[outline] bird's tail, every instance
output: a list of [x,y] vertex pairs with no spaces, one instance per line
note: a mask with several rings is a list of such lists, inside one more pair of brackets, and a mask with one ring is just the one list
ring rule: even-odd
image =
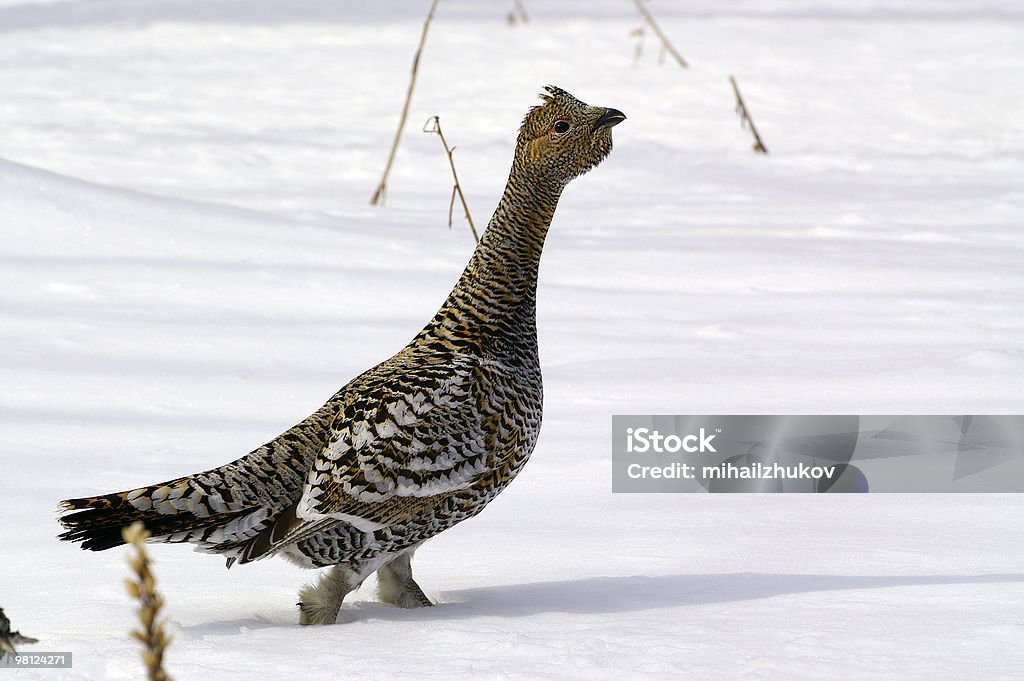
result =
[[197,476],[189,476],[150,486],[99,496],[65,500],[60,503],[60,510],[68,514],[59,519],[65,531],[58,536],[63,541],[80,542],[83,549],[99,551],[124,544],[121,529],[137,521],[142,521],[155,542],[189,542],[198,544],[201,551],[220,552],[219,548],[246,536],[267,517],[267,510],[259,506],[239,503],[229,492],[222,492],[201,483]]

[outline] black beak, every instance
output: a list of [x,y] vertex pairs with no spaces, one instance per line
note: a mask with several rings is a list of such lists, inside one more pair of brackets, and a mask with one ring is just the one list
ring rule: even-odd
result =
[[595,131],[601,128],[609,128],[614,126],[626,119],[626,116],[620,111],[616,109],[608,108],[594,123],[591,129]]

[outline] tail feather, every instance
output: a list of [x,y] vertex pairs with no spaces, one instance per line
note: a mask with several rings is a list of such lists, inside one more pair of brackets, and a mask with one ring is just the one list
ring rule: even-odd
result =
[[60,505],[61,512],[75,511],[58,519],[66,531],[57,536],[63,541],[80,542],[84,550],[100,551],[122,545],[121,529],[137,521],[143,522],[153,541],[188,542],[203,544],[208,537],[234,520],[261,511],[259,507],[243,507],[228,495],[228,501],[210,489],[206,489],[190,476],[143,488],[99,496],[65,500]]

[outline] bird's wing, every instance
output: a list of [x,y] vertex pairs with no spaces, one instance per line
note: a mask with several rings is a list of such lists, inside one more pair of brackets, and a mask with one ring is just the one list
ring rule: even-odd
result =
[[465,488],[496,483],[525,447],[530,425],[516,416],[518,395],[509,367],[474,357],[404,363],[399,355],[354,380],[340,392],[329,441],[312,460],[300,498],[276,514],[257,535],[228,547],[241,563],[257,560],[342,522],[368,533],[407,519]]
[[368,532],[404,519],[435,503],[438,498],[469,487],[495,472],[504,456],[499,443],[517,439],[507,418],[508,395],[503,394],[501,376],[503,369],[474,359],[417,368],[412,372],[394,372],[351,397],[336,421],[329,444],[314,461],[294,514],[306,522],[335,518]]

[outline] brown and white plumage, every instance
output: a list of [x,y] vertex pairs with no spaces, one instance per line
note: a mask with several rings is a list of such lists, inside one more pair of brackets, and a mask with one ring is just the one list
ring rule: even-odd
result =
[[614,109],[590,107],[558,88],[548,87],[543,104],[530,110],[521,127],[507,187],[471,260],[443,306],[418,335],[399,353],[352,380],[310,417],[239,460],[202,473],[135,490],[63,502],[63,540],[81,541],[84,549],[100,550],[121,544],[120,528],[137,520],[144,522],[156,541],[194,543],[200,551],[225,554],[229,567],[279,553],[306,567],[336,566],[317,586],[302,592],[302,623],[334,622],[344,595],[376,570],[382,599],[406,607],[430,604],[411,576],[410,554],[426,539],[481,511],[517,474],[533,450],[541,425],[542,391],[535,318],[537,273],[544,240],[560,194],[568,182],[595,166],[611,151],[611,128],[626,117]]

